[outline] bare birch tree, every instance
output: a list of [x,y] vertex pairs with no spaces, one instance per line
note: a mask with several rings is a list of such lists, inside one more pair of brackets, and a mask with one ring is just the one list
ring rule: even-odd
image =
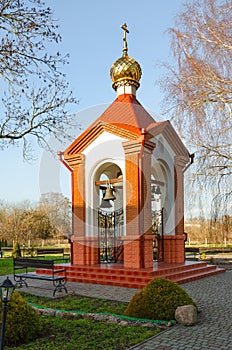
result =
[[[1,94],[2,102],[0,112],[0,148],[4,149],[5,147],[23,142],[23,148],[26,156],[30,146],[31,140],[35,139],[40,146],[45,147],[48,135],[53,134],[59,139],[64,138],[69,124],[68,106],[75,101],[63,74],[59,69],[67,62],[68,56],[62,56],[57,47],[61,39],[57,22],[53,17],[53,11],[47,6],[45,1],[37,0],[0,0],[0,64]],[[53,50],[55,54],[48,54]]]
[[231,196],[232,164],[232,58],[232,2],[227,0],[196,0],[194,1],[186,1],[181,12],[176,17],[175,27],[168,30],[172,40],[171,50],[174,58],[172,65],[165,65],[168,70],[167,78],[161,83],[165,93],[165,105],[169,108],[168,113],[172,115],[172,120],[185,142],[195,153],[195,173],[198,179],[203,176],[206,180],[205,184],[214,191],[214,198],[218,200],[223,198],[224,204],[229,204],[229,197]]

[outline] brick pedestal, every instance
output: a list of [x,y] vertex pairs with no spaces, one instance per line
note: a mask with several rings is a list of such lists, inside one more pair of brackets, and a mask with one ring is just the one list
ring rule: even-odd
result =
[[139,269],[144,268],[152,268],[153,266],[153,236],[151,235],[143,235],[141,236],[129,236],[123,237],[124,245],[124,267],[127,268],[135,268]]
[[98,264],[98,238],[96,237],[82,237],[84,238],[80,238],[72,243],[73,245],[73,251],[72,264],[81,265],[91,265]]
[[[185,261],[185,235],[164,235],[163,239],[163,243],[162,241],[162,237],[158,237],[158,261],[162,261],[166,263],[184,263]],[[162,250],[163,252],[163,257],[162,254]]]

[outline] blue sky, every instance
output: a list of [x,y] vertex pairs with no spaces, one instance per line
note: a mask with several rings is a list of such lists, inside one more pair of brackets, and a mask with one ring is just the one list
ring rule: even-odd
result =
[[[161,61],[170,61],[170,38],[166,32],[168,28],[174,26],[175,15],[179,12],[183,1],[175,0],[147,0],[143,1],[137,0],[120,0],[116,1],[106,0],[91,1],[69,0],[46,0],[47,5],[54,9],[54,16],[59,22],[62,41],[58,48],[62,53],[70,53],[69,64],[62,70],[67,74],[67,78],[74,93],[79,102],[70,112],[77,113],[77,117],[83,129],[95,119],[105,107],[115,99],[115,92],[112,88],[109,73],[112,63],[122,55],[123,40],[123,33],[119,26],[126,22],[129,30],[128,41],[129,55],[137,60],[140,64],[143,72],[140,87],[137,94],[137,98],[151,113],[159,118],[162,95],[156,82],[161,76],[162,72],[157,64]],[[23,159],[21,148],[13,147],[0,152],[1,167],[0,178],[0,200],[17,203],[25,200],[38,201],[42,192],[60,191],[66,196],[70,196],[70,175],[66,169],[60,165],[59,161],[44,151],[36,149],[36,160],[31,164],[26,163]],[[57,145],[51,137],[50,143],[56,151],[65,149],[66,145]],[[80,130],[74,130],[74,138],[79,134]]]

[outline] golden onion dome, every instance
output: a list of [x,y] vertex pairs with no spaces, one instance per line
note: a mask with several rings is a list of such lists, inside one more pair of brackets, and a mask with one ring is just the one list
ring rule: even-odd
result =
[[139,82],[142,74],[142,71],[140,66],[138,62],[134,59],[128,56],[128,49],[127,45],[126,34],[129,33],[126,23],[121,26],[121,27],[124,31],[124,35],[123,39],[124,43],[123,52],[123,56],[116,60],[113,64],[110,69],[110,76],[113,83],[112,87],[116,90],[118,86],[126,84],[133,85],[134,85],[136,89],[140,86]]
[[138,88],[140,84],[139,83],[140,77],[141,79],[142,72],[141,68],[138,62],[134,59],[126,55],[121,57],[115,61],[111,67],[110,72],[110,76],[113,83],[113,88],[116,89],[119,82],[126,81],[130,82]]

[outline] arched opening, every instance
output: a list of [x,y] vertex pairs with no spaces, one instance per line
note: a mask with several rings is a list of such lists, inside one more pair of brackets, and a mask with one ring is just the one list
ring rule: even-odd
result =
[[151,180],[153,188],[152,189],[153,194],[152,199],[152,211],[164,209],[164,225],[163,229],[165,234],[174,234],[175,223],[174,222],[174,177],[171,169],[165,161],[161,159],[157,159],[155,163],[153,164],[152,169]]
[[[96,198],[94,198],[95,206],[97,208],[107,209],[109,211],[115,211],[123,207],[123,191],[122,172],[121,168],[117,164],[110,162],[106,162],[101,165],[97,170],[94,175],[94,191]],[[112,195],[112,200],[104,200],[106,193],[109,188]]]
[[123,197],[123,185],[122,170],[117,164],[110,162],[103,162],[96,170],[93,177],[93,181],[92,185],[93,189],[93,195],[92,218],[95,229],[95,233],[98,237],[99,257],[99,262],[104,262],[108,263],[122,261],[123,259],[123,246],[121,238],[124,233]]
[[170,167],[168,165],[163,159],[156,159],[152,166],[151,179],[151,191],[152,195],[151,197],[152,201],[151,205],[152,211],[152,231],[154,235],[153,247],[154,255],[154,260],[162,261],[164,258],[164,236],[167,234],[172,234],[174,231],[174,218],[173,214],[174,198],[174,183],[173,178]]

